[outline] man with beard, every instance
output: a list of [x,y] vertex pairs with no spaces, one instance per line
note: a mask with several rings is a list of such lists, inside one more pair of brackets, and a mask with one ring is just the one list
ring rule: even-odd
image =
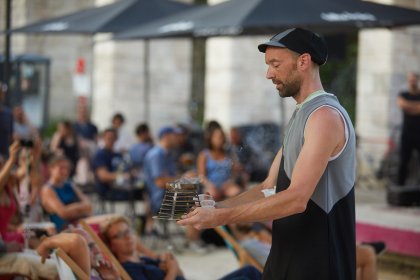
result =
[[[324,92],[318,68],[326,62],[328,53],[325,43],[319,36],[310,31],[298,28],[292,28],[276,35],[267,42],[258,46],[259,50],[265,54],[265,61],[268,66],[266,77],[274,83],[282,98],[291,97],[297,102],[296,109],[287,127],[282,147],[274,159],[267,178],[259,185],[248,191],[228,200],[217,203],[215,209],[197,208],[183,217],[178,223],[182,225],[191,225],[197,228],[208,228],[231,223],[273,220],[272,247],[264,270],[263,279],[299,279],[318,279],[329,280],[355,279],[355,217],[354,208],[355,158],[355,133],[349,117],[334,95]],[[270,188],[274,194],[270,195]]]

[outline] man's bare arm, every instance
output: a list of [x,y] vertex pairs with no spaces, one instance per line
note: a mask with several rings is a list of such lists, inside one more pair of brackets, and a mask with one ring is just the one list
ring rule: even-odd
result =
[[203,228],[214,227],[223,224],[242,222],[262,221],[276,219],[299,213],[304,212],[311,196],[328,163],[329,159],[338,148],[344,137],[344,125],[339,114],[334,109],[328,108],[321,108],[312,114],[307,124],[305,132],[305,141],[294,168],[290,186],[285,190],[267,198],[257,200],[251,203],[248,203],[227,209],[204,209],[198,208],[187,215],[185,219],[177,222],[182,225],[192,225],[198,229]]
[[217,203],[215,208],[225,208],[234,207],[242,204],[251,202],[255,201],[264,197],[261,191],[263,189],[273,188],[276,184],[279,169],[282,156],[282,149],[280,149],[277,154],[271,165],[268,176],[263,182],[249,190],[240,194],[237,196]]

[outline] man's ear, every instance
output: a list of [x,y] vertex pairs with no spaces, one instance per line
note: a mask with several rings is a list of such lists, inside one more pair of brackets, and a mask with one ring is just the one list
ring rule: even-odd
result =
[[300,55],[297,61],[297,67],[301,70],[305,70],[309,68],[311,64],[311,58],[310,54],[306,53],[305,53],[301,55]]

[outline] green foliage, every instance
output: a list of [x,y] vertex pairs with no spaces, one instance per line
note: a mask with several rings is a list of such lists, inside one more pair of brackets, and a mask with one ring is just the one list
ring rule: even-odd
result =
[[42,140],[43,139],[51,139],[57,128],[58,123],[64,120],[66,118],[54,118],[56,119],[49,120],[47,125],[44,128],[41,133]]
[[354,125],[355,124],[356,108],[356,81],[357,59],[357,51],[358,45],[357,36],[351,35],[347,37],[346,55],[344,59],[338,60],[331,60],[325,65],[320,68],[321,76],[325,90],[330,92],[336,95],[345,109],[346,109]]

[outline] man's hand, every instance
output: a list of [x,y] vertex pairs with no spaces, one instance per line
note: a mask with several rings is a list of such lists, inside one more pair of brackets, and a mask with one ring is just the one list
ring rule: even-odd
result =
[[218,213],[223,210],[218,209],[198,207],[191,212],[187,214],[182,216],[182,220],[176,222],[180,225],[185,226],[190,225],[199,230],[209,228],[213,228],[223,223],[219,221]]

